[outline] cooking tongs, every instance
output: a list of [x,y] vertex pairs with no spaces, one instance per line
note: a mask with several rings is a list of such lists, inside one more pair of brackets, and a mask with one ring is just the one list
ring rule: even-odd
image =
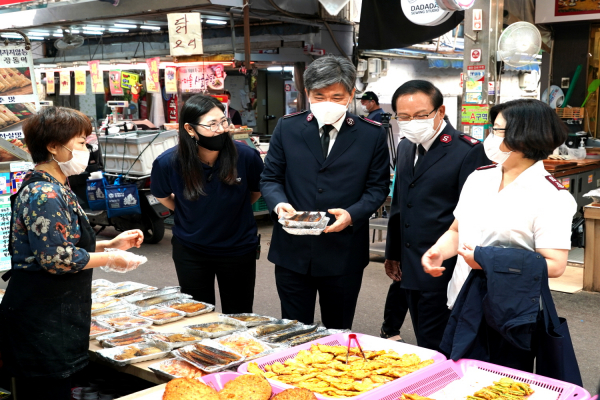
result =
[[364,360],[367,361],[364,353],[357,338],[356,334],[349,334],[348,339],[348,347],[346,357],[346,366],[348,363],[349,353],[350,351],[352,340],[354,340],[356,344],[359,349]]

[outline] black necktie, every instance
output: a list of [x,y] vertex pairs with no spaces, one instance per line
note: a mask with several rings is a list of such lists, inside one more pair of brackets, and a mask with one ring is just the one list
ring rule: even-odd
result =
[[321,143],[323,154],[324,159],[326,159],[328,154],[329,147],[330,141],[330,132],[333,128],[333,126],[331,125],[325,125],[323,127],[322,126],[323,132],[321,136]]
[[418,167],[422,162],[426,153],[426,151],[424,147],[420,144],[419,144],[417,149],[418,151],[418,158],[414,166],[414,171],[416,171]]

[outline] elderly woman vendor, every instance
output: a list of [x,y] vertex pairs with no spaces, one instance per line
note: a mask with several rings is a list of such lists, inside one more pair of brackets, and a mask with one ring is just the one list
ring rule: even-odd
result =
[[[10,242],[13,268],[2,278],[10,279],[0,307],[0,351],[5,368],[15,379],[19,399],[70,399],[70,376],[87,365],[91,314],[91,295],[92,267],[107,266],[110,270],[125,271],[136,268],[145,259],[125,250],[140,246],[144,236],[140,230],[127,231],[108,241],[96,241],[95,234],[67,182],[67,177],[80,174],[87,168],[89,156],[85,141],[91,130],[90,120],[79,111],[60,107],[49,107],[27,120],[24,125],[25,142],[36,165],[35,169],[29,172],[16,196],[12,211]],[[117,249],[110,252],[103,252],[108,248]]]

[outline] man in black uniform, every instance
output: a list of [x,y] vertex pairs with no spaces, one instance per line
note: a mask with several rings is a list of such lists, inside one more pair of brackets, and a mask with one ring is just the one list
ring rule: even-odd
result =
[[281,303],[283,318],[299,320],[304,323],[313,323],[317,292],[319,296],[323,324],[329,328],[351,329],[364,269],[369,261],[369,218],[385,200],[389,192],[389,159],[386,133],[379,123],[369,121],[348,112],[347,107],[353,97],[356,69],[346,57],[326,56],[315,61],[304,71],[304,83],[312,110],[289,115],[279,120],[272,136],[261,181],[261,192],[274,219],[295,211],[326,211],[331,223],[320,236],[299,236],[286,233],[279,223],[275,222],[268,259],[275,264],[276,284]]
[[418,346],[438,350],[450,313],[447,304],[447,287],[456,263],[456,257],[444,261],[443,265],[446,269],[441,278],[434,278],[424,272],[421,261],[423,255],[451,225],[454,219],[453,212],[458,201],[461,189],[468,176],[477,168],[491,163],[485,155],[483,147],[478,140],[457,131],[444,120],[445,110],[442,93],[430,81],[414,80],[401,85],[393,95],[392,104],[401,132],[407,140],[400,141],[398,148],[398,159],[394,191],[387,234],[385,267],[387,276],[401,278],[401,288],[405,291]]
[[361,107],[363,112],[367,114],[367,119],[381,123],[381,114],[385,112],[383,110],[379,104],[378,97],[373,91],[368,91],[363,94],[361,98]]

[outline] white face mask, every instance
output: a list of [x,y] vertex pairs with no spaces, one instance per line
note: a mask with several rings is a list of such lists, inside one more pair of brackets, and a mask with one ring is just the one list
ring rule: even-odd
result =
[[361,108],[364,113],[369,113],[368,109],[366,105],[361,105]]
[[413,143],[418,144],[425,143],[433,137],[441,125],[441,121],[437,128],[434,128],[434,120],[437,115],[437,111],[433,118],[420,120],[414,119],[410,121],[397,121],[400,130],[404,137]]
[[81,174],[85,171],[88,165],[90,155],[89,151],[77,150],[71,150],[64,146],[64,147],[72,153],[72,158],[65,162],[59,162],[52,155],[52,159],[57,162],[58,165],[61,170],[67,177]]
[[501,137],[498,137],[491,132],[484,141],[484,150],[486,155],[491,161],[495,162],[501,166],[509,157],[512,151],[504,152],[500,150],[500,146],[505,138]]
[[337,103],[332,102],[328,102],[310,103],[310,109],[312,113],[317,120],[320,126],[325,125],[330,125],[336,122],[345,115],[350,98],[345,106]]

